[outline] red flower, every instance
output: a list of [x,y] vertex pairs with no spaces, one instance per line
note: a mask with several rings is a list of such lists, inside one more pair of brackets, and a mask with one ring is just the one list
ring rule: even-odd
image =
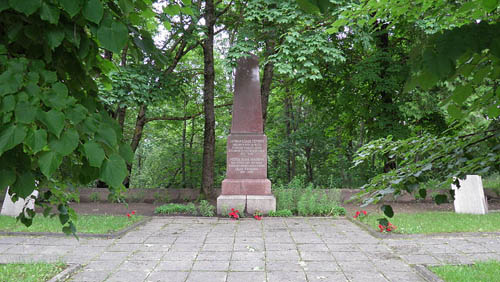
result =
[[354,214],[353,218],[356,218],[360,216],[360,211],[356,211],[355,216]]
[[361,212],[365,215],[367,215],[367,211],[365,210],[364,210]]
[[134,211],[133,210],[131,214],[134,215],[135,215],[136,212]]
[[127,213],[127,217],[130,218],[131,217],[130,213]]
[[261,220],[262,218],[263,217],[259,215],[255,215],[254,218],[257,220]]
[[383,225],[379,224],[378,226],[380,230],[380,232],[382,232],[386,229],[385,228]]

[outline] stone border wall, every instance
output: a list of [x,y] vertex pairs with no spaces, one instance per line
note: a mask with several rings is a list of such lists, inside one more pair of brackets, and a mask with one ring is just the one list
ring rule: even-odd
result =
[[[161,188],[134,188],[128,190],[126,196],[128,202],[160,203],[164,202],[165,196],[168,193],[169,202],[182,202],[193,201],[197,199],[199,195],[199,189],[195,188],[169,189]],[[98,195],[99,199],[99,202],[107,202],[109,191],[105,188],[80,188],[80,202],[92,202],[91,195]],[[391,196],[386,196],[384,200],[386,202],[416,202],[413,196],[406,193],[395,199]],[[357,189],[341,189],[341,201],[343,202],[347,201],[353,195],[360,191]],[[485,189],[485,193],[488,199],[493,199],[500,200],[500,196],[496,194],[493,190]],[[329,191],[337,191],[337,189],[322,189],[318,191],[328,192]],[[4,199],[5,191],[2,191],[0,198],[1,203]],[[430,203],[432,200],[431,195],[429,194],[425,201]],[[220,188],[215,190],[218,196],[220,193]]]

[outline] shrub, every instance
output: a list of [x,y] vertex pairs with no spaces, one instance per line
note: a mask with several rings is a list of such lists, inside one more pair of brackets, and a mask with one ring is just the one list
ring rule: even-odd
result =
[[184,204],[177,204],[172,203],[164,205],[155,208],[155,213],[160,214],[168,214],[166,215],[179,213],[182,214],[186,214],[197,215],[197,211],[195,205],[192,203],[187,204],[183,205]]
[[100,200],[100,196],[98,192],[95,192],[91,193],[89,197],[92,202],[98,202]]
[[201,200],[200,202],[199,209],[200,213],[202,216],[213,217],[215,214],[215,207],[205,200]]
[[281,209],[283,210],[271,211],[269,212],[268,216],[271,217],[288,217],[293,216],[293,214],[291,210],[287,209]]

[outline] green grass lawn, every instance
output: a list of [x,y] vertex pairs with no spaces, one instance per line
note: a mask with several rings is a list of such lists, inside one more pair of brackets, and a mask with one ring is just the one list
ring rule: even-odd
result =
[[[424,234],[435,233],[458,232],[489,232],[500,231],[500,212],[491,212],[485,215],[457,214],[453,212],[425,212],[423,213],[414,213],[410,214],[400,213],[396,213],[390,222],[398,228],[393,233],[412,234]],[[382,217],[382,214],[368,214],[365,222],[375,230],[379,231],[377,219]]]
[[[106,234],[117,231],[129,226],[142,219],[143,217],[134,215],[130,219],[126,216],[94,215],[79,215],[78,219],[75,223],[78,233],[102,234]],[[29,227],[24,226],[21,222],[16,222],[15,218],[7,216],[0,216],[0,231],[7,232],[53,232],[62,233],[62,227],[58,218],[59,217],[49,218],[39,214],[33,219],[33,224]]]
[[5,282],[14,281],[31,281],[36,282],[49,280],[56,275],[66,268],[66,265],[62,263],[57,263],[53,264],[47,263],[14,263],[10,264],[0,264],[0,281],[7,281]]
[[478,262],[473,265],[459,266],[442,266],[430,267],[430,270],[436,274],[445,281],[450,282],[487,282],[500,281],[500,261],[488,261],[486,262]]

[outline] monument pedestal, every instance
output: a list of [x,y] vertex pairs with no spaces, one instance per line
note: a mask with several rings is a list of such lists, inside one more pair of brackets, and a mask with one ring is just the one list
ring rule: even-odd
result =
[[276,211],[276,198],[272,195],[220,195],[217,199],[217,214],[222,215],[227,215],[231,210],[231,208],[237,209],[241,212],[245,212],[249,214],[255,214],[257,211],[263,214],[267,214],[271,211]]
[[221,192],[222,195],[271,195],[271,183],[269,179],[226,179],[222,181]]
[[221,194],[217,200],[217,213],[221,215],[227,215],[233,208],[251,214],[258,212],[265,214],[276,209],[276,200],[271,191],[271,183],[267,176],[267,137],[263,133],[263,124],[259,78],[258,57],[252,55],[240,59],[236,70],[235,81],[235,88],[231,132],[227,140],[227,164],[226,179],[222,181]]

